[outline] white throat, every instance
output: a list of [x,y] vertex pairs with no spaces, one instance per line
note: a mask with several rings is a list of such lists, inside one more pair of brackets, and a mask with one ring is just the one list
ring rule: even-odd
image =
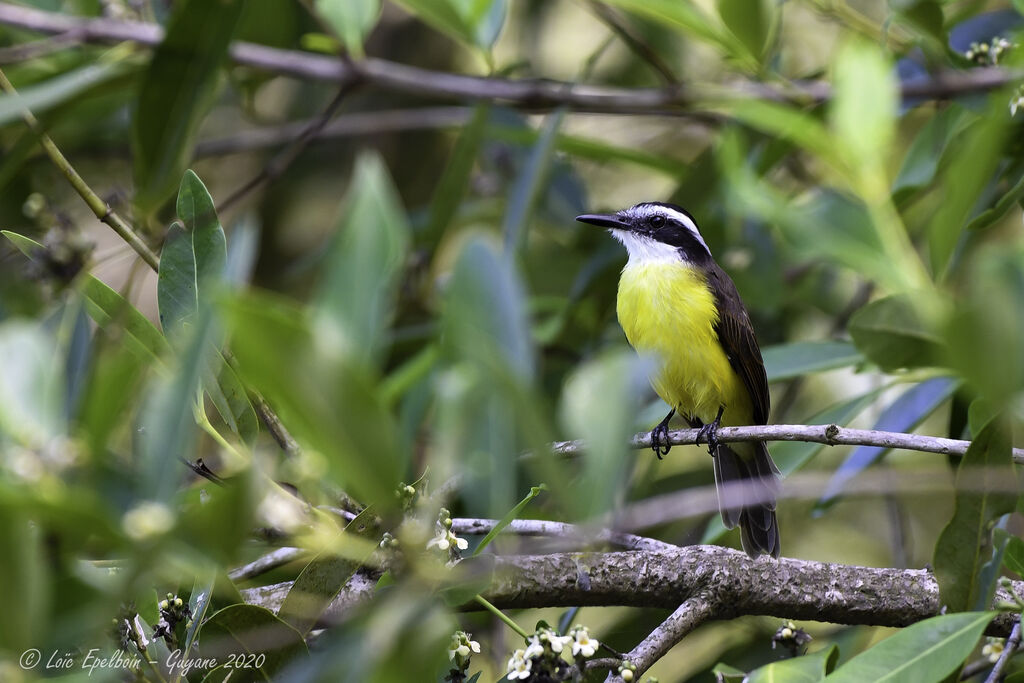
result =
[[617,229],[609,229],[610,234],[625,246],[628,254],[627,267],[642,265],[648,265],[656,263],[680,263],[684,260],[678,248],[635,233],[630,231]]

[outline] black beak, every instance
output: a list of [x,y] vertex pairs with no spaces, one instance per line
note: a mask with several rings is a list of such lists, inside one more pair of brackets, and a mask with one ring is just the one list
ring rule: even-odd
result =
[[576,217],[577,221],[601,227],[624,230],[630,230],[631,226],[628,222],[619,216],[614,214],[609,215],[593,214],[584,214]]

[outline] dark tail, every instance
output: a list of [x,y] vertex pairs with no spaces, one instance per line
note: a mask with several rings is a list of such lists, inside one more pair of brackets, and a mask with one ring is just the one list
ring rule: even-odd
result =
[[744,450],[751,449],[751,455],[745,458],[727,445],[719,443],[714,460],[714,471],[720,510],[725,526],[730,529],[739,524],[743,549],[754,559],[764,553],[776,558],[780,555],[779,531],[775,512],[779,470],[774,463],[764,443],[755,442],[748,444],[736,445]]

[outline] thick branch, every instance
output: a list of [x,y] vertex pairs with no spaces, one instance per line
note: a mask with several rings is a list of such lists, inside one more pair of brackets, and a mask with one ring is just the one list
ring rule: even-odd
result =
[[[964,455],[970,445],[969,441],[902,433],[873,430],[852,429],[832,424],[828,425],[769,425],[720,428],[717,433],[718,440],[724,443],[750,441],[799,441],[834,445],[860,445],[911,450],[943,454]],[[557,455],[574,456],[585,450],[585,443],[577,440],[552,443],[552,449]],[[670,432],[669,438],[671,445],[695,445],[699,429],[685,429]],[[631,441],[631,446],[638,449],[651,447],[650,432],[636,434]],[[1013,453],[1014,462],[1024,465],[1024,449],[1014,448]]]
[[[497,557],[492,585],[482,596],[501,609],[584,606],[628,606],[671,609],[696,596],[703,596],[713,604],[709,619],[729,619],[749,614],[857,625],[905,626],[940,613],[938,585],[930,571],[864,567],[789,559],[750,559],[742,552],[715,546],[691,546],[669,551],[647,552],[571,553]],[[325,624],[343,618],[346,610],[373,596],[374,576],[362,570],[346,585],[324,615]],[[290,586],[288,582],[241,592],[246,601],[276,611]],[[991,635],[1008,636],[1013,624],[1013,615],[997,616],[988,630]],[[1000,588],[994,603],[1009,601],[1011,596]],[[1017,591],[1024,591],[1024,584],[1017,584]]]
[[[438,72],[374,58],[351,62],[328,56],[279,49],[236,41],[230,48],[230,56],[236,63],[303,79],[345,83],[360,80],[382,88],[434,97],[497,100],[527,108],[544,109],[566,106],[574,110],[622,114],[681,114],[701,95],[691,87],[639,88],[634,89],[576,85],[547,80],[520,80],[480,77]],[[107,42],[128,41],[148,45],[158,45],[163,35],[162,27],[154,24],[98,18],[90,19],[43,11],[0,2],[0,23],[45,33],[58,34],[72,32],[86,42]],[[932,77],[902,83],[901,87],[904,98],[942,98],[997,89],[1020,79],[1018,72],[992,67],[942,73]],[[706,95],[755,97],[773,100],[788,100],[794,97],[821,102],[831,97],[831,87],[820,80],[789,84],[785,90],[755,82],[739,82],[723,88],[717,86]]]

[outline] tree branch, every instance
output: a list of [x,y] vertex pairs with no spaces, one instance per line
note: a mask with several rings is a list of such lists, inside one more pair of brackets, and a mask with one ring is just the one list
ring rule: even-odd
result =
[[[777,101],[796,98],[819,102],[831,98],[831,85],[822,81],[806,81],[789,84],[785,90],[758,82],[738,82],[725,86],[716,85],[706,93],[695,87],[623,88],[579,85],[539,79],[521,80],[482,77],[438,72],[375,58],[347,62],[338,58],[235,41],[230,48],[230,56],[236,63],[302,79],[344,83],[360,80],[381,88],[432,97],[496,100],[525,108],[545,110],[563,106],[579,111],[619,114],[647,114],[686,115],[686,108],[703,96],[755,97]],[[75,31],[84,42],[111,42],[128,41],[152,46],[160,42],[164,31],[158,25],[141,22],[76,17],[0,2],[0,23],[44,33],[57,34]],[[1022,77],[1019,71],[992,67],[948,72],[900,84],[903,98],[943,99],[961,95],[994,90],[1012,83]]]
[[[799,441],[825,444],[830,446],[841,445],[864,445],[945,454],[964,455],[970,445],[969,441],[902,433],[873,430],[852,429],[831,424],[827,425],[771,425],[728,427],[721,427],[717,433],[718,440],[723,443],[750,441]],[[576,456],[585,450],[585,442],[577,440],[552,443],[551,448],[556,455]],[[683,429],[668,433],[671,445],[695,445],[699,429]],[[650,432],[642,432],[634,436],[629,444],[637,449],[651,448]],[[1024,465],[1024,449],[1014,448],[1013,453],[1014,462]]]
[[[863,567],[784,558],[752,560],[742,552],[715,546],[690,546],[668,551],[643,551],[596,553],[566,553],[496,557],[493,584],[481,595],[500,609],[587,606],[626,606],[675,609],[682,603],[701,595],[712,606],[704,617],[717,620],[753,615],[854,625],[903,626],[940,614],[939,588],[931,572],[926,570]],[[349,609],[373,597],[376,576],[371,569],[359,570],[340,592],[320,621],[324,624],[337,623]],[[292,583],[288,582],[242,591],[245,601],[276,611]],[[988,634],[1005,637],[1012,629],[1015,614],[998,615],[988,629]],[[1012,600],[1009,592],[999,587],[993,605]],[[1024,591],[1024,582],[1014,583],[1018,592]],[[678,629],[688,624],[681,614]],[[475,609],[475,603],[468,603],[463,609]],[[693,615],[704,614],[696,606]]]
[[[718,605],[701,592],[685,600],[670,616],[623,658],[636,666],[636,676],[641,675],[687,635],[713,616]],[[606,680],[610,683],[624,683],[623,678],[611,672]]]
[[[605,544],[626,550],[664,551],[676,549],[675,545],[649,538],[607,529],[589,531],[584,527],[566,523],[541,520],[528,520],[516,519],[504,528],[501,532],[516,535],[557,537],[589,544]],[[490,532],[499,521],[490,519],[457,518],[453,520],[452,531],[457,535],[482,535]]]

